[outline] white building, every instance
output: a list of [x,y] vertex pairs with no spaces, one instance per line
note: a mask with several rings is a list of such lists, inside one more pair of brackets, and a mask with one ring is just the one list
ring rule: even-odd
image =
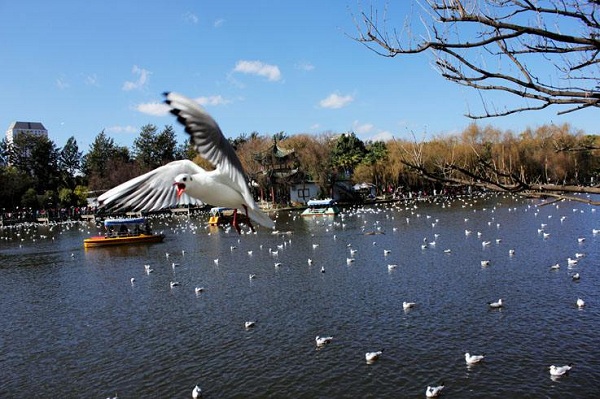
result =
[[301,182],[303,183],[292,184],[290,187],[290,202],[300,204],[306,204],[308,200],[317,198],[319,192],[319,188],[317,184],[313,182]]
[[9,145],[13,143],[16,138],[19,134],[26,133],[48,137],[48,132],[42,123],[38,122],[28,122],[16,121],[11,124],[6,132],[6,141]]

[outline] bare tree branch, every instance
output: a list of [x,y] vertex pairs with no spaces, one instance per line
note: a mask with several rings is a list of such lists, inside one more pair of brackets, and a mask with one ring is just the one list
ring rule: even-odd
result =
[[[382,21],[387,22],[387,10],[382,17],[375,8],[368,13],[362,11],[357,25],[358,36],[354,38],[379,55],[387,57],[431,51],[436,58],[435,64],[442,76],[447,80],[482,91],[498,91],[511,94],[533,102],[503,110],[490,112],[484,102],[484,114],[466,114],[474,119],[502,116],[530,110],[540,110],[550,106],[562,106],[559,115],[591,107],[600,107],[600,88],[598,81],[600,74],[600,1],[596,0],[481,0],[475,1],[455,0],[423,0],[421,19],[427,33],[418,37],[415,33],[391,36]],[[543,71],[533,72],[542,62],[552,65],[556,76],[547,77]],[[491,60],[502,60],[502,64],[492,63]]]

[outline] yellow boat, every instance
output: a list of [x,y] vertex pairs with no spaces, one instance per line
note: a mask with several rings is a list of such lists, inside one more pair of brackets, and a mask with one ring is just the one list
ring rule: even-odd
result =
[[165,238],[164,234],[153,234],[145,218],[124,218],[122,219],[105,219],[104,224],[107,233],[102,236],[95,236],[84,239],[84,248],[139,244],[155,243],[162,242]]
[[[208,224],[211,226],[216,226],[224,224],[228,224],[232,223],[234,216],[234,209],[222,207],[215,207],[210,209],[210,218]],[[238,211],[237,217],[239,223],[247,223],[247,216],[239,212]]]

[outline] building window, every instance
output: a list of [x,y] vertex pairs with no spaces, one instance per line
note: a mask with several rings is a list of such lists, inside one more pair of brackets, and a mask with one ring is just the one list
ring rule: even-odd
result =
[[310,189],[307,188],[297,189],[297,194],[298,198],[300,198],[304,200],[309,199],[310,199]]

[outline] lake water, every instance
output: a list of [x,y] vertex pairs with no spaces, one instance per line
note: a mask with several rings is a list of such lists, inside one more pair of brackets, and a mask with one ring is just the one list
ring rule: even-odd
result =
[[[443,398],[596,398],[600,393],[600,269],[598,248],[600,221],[594,207],[572,201],[537,208],[536,203],[504,196],[444,203],[393,204],[348,208],[335,218],[302,219],[297,211],[277,213],[277,229],[291,234],[274,234],[261,228],[255,235],[206,227],[207,216],[152,219],[153,227],[168,236],[163,244],[83,250],[82,239],[99,231],[94,224],[70,224],[0,229],[0,397],[173,398],[190,398],[193,386],[200,385],[206,398],[424,398],[426,386],[444,383]],[[568,376],[552,380],[547,367],[574,363]],[[485,354],[483,363],[467,368],[464,353]],[[365,361],[365,352],[383,349],[382,357],[371,365]],[[315,336],[333,336],[332,342],[320,349],[315,345]],[[504,308],[490,311],[488,301],[504,300]],[[575,266],[566,263],[578,253],[583,255]],[[414,309],[403,310],[403,301],[416,302]],[[585,308],[576,307],[577,297],[586,300]],[[245,329],[245,321],[255,321],[254,328]],[[570,277],[577,272],[582,276],[577,283]],[[145,274],[146,263],[154,272]]]

